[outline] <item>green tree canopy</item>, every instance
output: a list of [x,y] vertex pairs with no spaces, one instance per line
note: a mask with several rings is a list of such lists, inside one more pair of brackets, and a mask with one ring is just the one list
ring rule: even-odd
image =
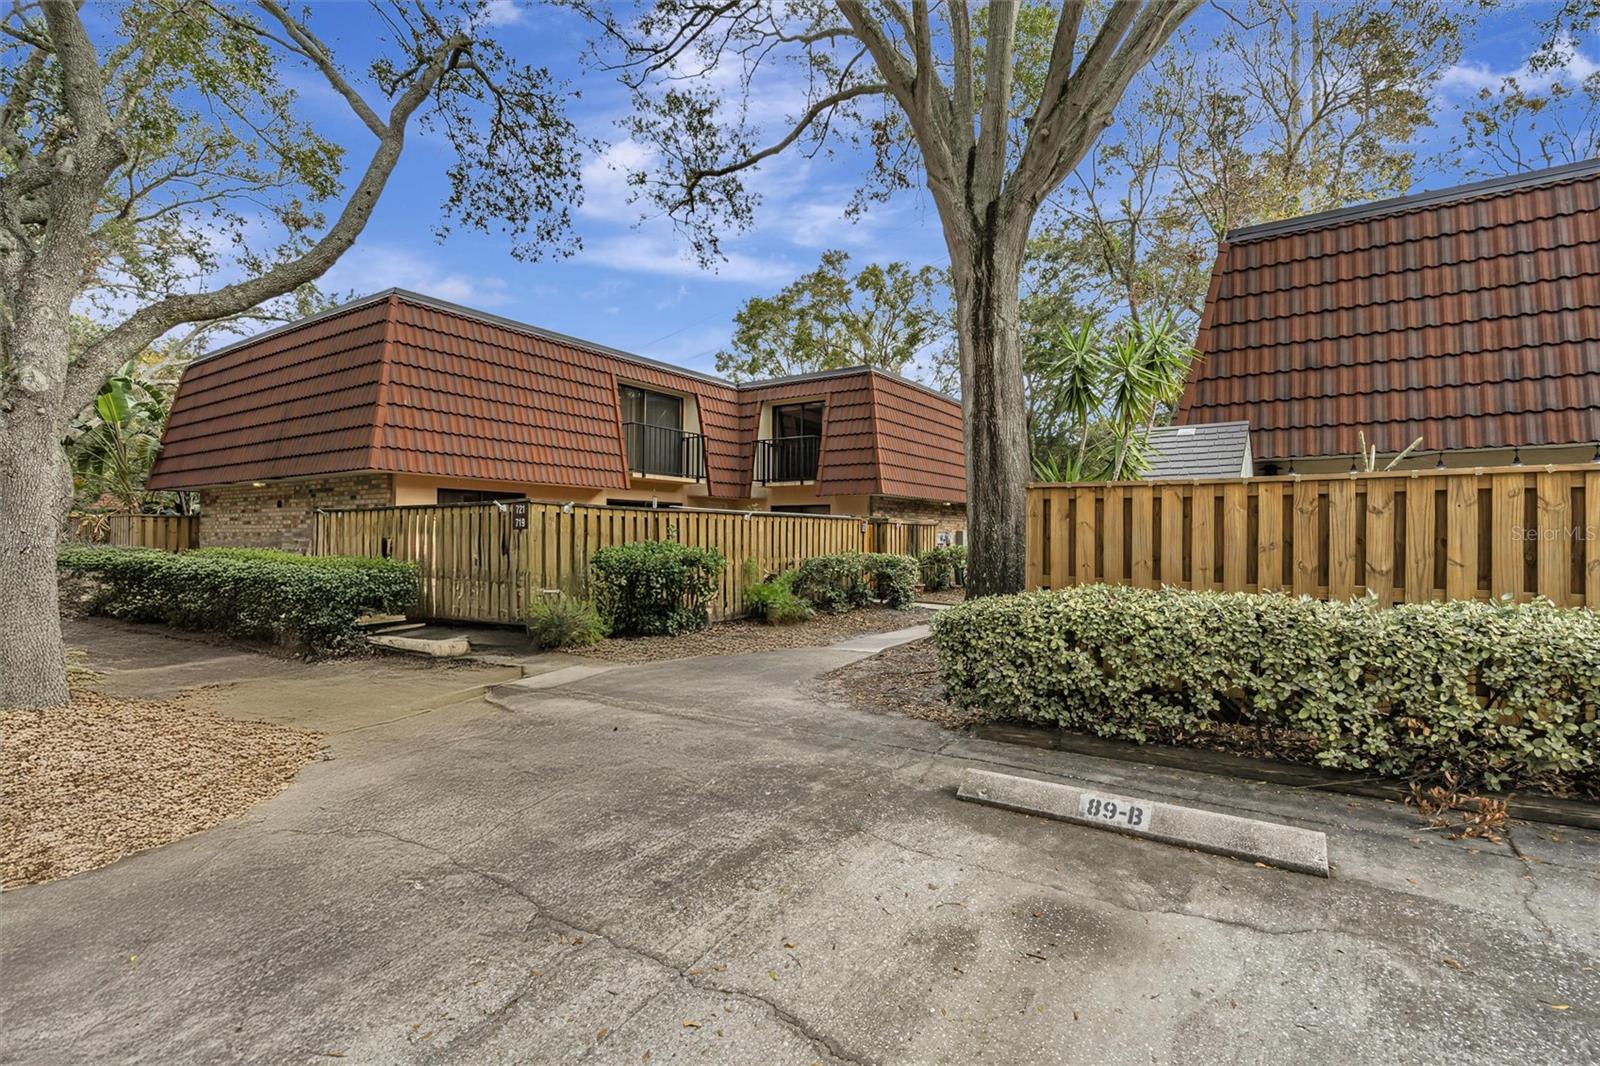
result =
[[[514,253],[526,257],[571,248],[567,211],[578,201],[578,139],[563,113],[568,91],[544,69],[515,61],[493,38],[489,0],[401,0],[373,5],[365,69],[317,35],[315,7],[289,9],[277,0],[135,0],[86,11],[72,0],[37,0],[0,11],[0,432],[0,631],[22,635],[0,643],[0,705],[51,706],[65,702],[53,556],[73,487],[61,443],[115,372],[174,329],[236,316],[302,290],[326,272],[363,231],[416,123],[447,145],[440,225],[504,230]],[[86,309],[101,327],[90,336],[74,336],[73,311]],[[300,100],[306,84],[320,94],[313,109]],[[366,133],[348,137],[342,125],[353,119]]]
[[851,276],[847,252],[833,250],[823,253],[819,266],[769,297],[752,297],[737,311],[730,348],[717,354],[717,371],[739,381],[865,365],[899,373],[948,337],[947,289],[942,272],[932,267],[914,268],[905,263],[869,264]]

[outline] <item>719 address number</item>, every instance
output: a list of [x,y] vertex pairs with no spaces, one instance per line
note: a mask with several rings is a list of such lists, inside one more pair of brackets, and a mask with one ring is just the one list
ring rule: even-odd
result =
[[1079,813],[1083,818],[1138,832],[1148,832],[1152,830],[1154,810],[1146,804],[1122,797],[1110,797],[1086,792],[1081,795]]

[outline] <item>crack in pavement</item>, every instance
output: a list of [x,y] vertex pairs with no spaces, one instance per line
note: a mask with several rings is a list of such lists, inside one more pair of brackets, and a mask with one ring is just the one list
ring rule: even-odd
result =
[[1526,886],[1525,890],[1519,892],[1521,904],[1526,913],[1536,921],[1548,937],[1553,936],[1553,928],[1543,915],[1533,905],[1533,896],[1538,892],[1539,886],[1533,872],[1535,862],[1524,853],[1516,842],[1511,825],[1508,821],[1503,828],[1506,841],[1512,853],[1525,867],[1523,876]]
[[[668,971],[671,976],[698,990],[763,1006],[774,1019],[800,1036],[833,1061],[858,1066],[869,1066],[871,1060],[852,1054],[841,1047],[835,1038],[818,1030],[803,1019],[766,997],[752,992],[720,985],[691,972],[695,964],[680,967],[664,954],[634,943],[623,943],[600,929],[586,927],[555,915],[545,903],[522,889],[504,875],[477,867],[450,852],[416,839],[375,827],[369,826],[318,831],[289,829],[280,831],[301,835],[358,837],[369,833],[422,850],[467,873],[487,881],[529,903],[536,911],[535,919],[568,934],[576,934],[599,941],[618,951],[645,959]],[[502,1018],[533,985],[528,981],[507,1002],[442,1047],[448,1047],[482,1029],[489,1020]],[[612,1036],[664,990],[659,988],[643,1001],[612,1032]]]

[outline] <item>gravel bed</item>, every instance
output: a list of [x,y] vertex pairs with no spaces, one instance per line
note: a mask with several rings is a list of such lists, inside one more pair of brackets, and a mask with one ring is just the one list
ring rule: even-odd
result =
[[0,787],[5,809],[0,814],[0,885],[6,888],[39,883],[102,866],[134,852],[171,842],[231,818],[282,789],[322,748],[318,735],[269,723],[238,720],[182,702],[125,699],[78,690],[70,707],[41,710],[0,709]]
[[719,623],[701,631],[670,636],[604,640],[594,646],[567,650],[572,654],[619,663],[639,663],[705,656],[735,654],[831,644],[860,634],[892,631],[926,623],[936,612],[922,609],[897,610],[879,607],[861,609],[836,616],[819,612],[810,621],[786,626],[775,626],[747,619]]
[[932,591],[924,590],[917,593],[916,598],[918,602],[933,603],[945,605],[956,605],[965,601],[965,590],[961,588],[952,588],[938,591]]

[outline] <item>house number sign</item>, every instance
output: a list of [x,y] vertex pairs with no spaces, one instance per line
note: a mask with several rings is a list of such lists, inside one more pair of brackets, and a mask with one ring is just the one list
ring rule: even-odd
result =
[[527,530],[529,521],[529,504],[525,500],[512,503],[512,528],[518,530]]
[[1107,796],[1084,792],[1080,799],[1079,816],[1085,819],[1104,823],[1127,831],[1138,832],[1150,832],[1153,827],[1153,811],[1145,802],[1119,797]]

